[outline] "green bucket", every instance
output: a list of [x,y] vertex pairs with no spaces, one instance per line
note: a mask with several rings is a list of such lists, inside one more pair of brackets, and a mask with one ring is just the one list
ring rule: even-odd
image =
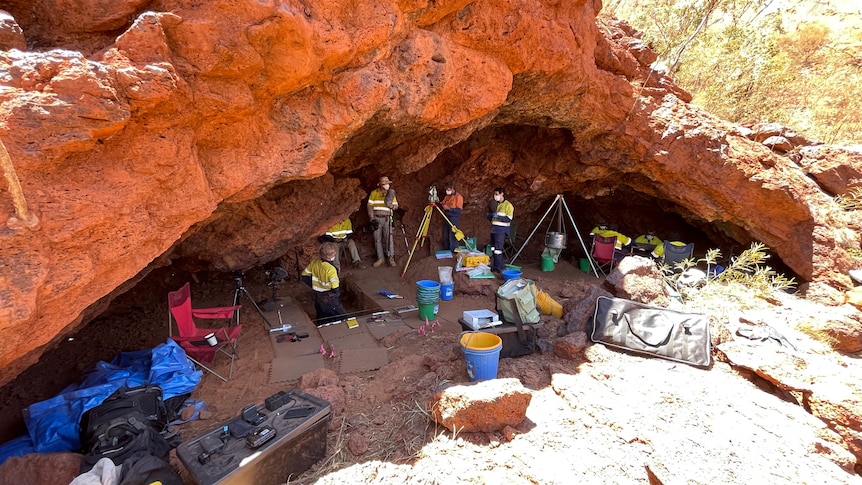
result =
[[438,308],[438,303],[419,303],[418,306],[419,315],[419,319],[424,321],[426,319],[431,320],[435,319]]
[[541,270],[547,272],[554,270],[554,261],[552,256],[547,255],[543,255],[541,261]]
[[590,267],[589,260],[586,258],[580,258],[579,261],[579,266],[580,270],[584,272],[588,272],[590,271]]

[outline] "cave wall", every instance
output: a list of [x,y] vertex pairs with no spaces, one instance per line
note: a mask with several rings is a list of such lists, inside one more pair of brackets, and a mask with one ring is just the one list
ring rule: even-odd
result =
[[[851,284],[846,272],[852,262],[844,249],[859,247],[859,225],[836,207],[822,184],[839,178],[851,186],[860,180],[861,156],[852,152],[840,167],[825,166],[815,148],[801,160],[778,155],[749,138],[750,134],[689,104],[690,96],[649,66],[656,57],[625,24],[598,17],[599,0],[308,2],[157,0],[96,1],[14,0],[3,4],[13,20],[0,23],[0,138],[9,154],[0,199],[0,328],[7,337],[0,344],[0,384],[8,382],[46,349],[151,270],[179,257],[196,258],[219,270],[248,269],[310,245],[311,238],[334,221],[364,208],[362,199],[381,174],[393,178],[408,219],[418,221],[428,184],[445,177],[456,178],[466,196],[465,211],[481,215],[494,186],[505,185],[520,214],[542,210],[554,193],[576,194],[585,201],[631,191],[666,203],[684,219],[733,229],[737,240],[762,240],[821,294],[834,297]],[[19,180],[23,198],[14,197]]]

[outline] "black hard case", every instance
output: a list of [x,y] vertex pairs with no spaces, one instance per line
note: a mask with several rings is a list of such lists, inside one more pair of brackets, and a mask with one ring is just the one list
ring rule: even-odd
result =
[[[326,401],[297,390],[287,392],[288,398],[285,404],[271,411],[260,405],[258,411],[267,418],[256,427],[270,425],[277,431],[277,436],[255,450],[248,448],[244,437],[235,437],[229,433],[224,437],[223,429],[234,420],[228,421],[192,440],[181,444],[177,449],[177,455],[198,485],[233,485],[238,484],[261,485],[278,485],[298,476],[326,455],[326,436],[331,414],[331,405]],[[197,459],[204,451],[202,440],[212,444],[214,439],[222,440],[224,444],[222,451],[213,453],[204,465]],[[285,419],[284,415],[289,409],[310,405],[314,409],[305,417]]]
[[[500,337],[502,341],[502,346],[500,354],[500,358],[517,357],[534,353],[536,349],[537,334],[537,330],[543,326],[545,322],[541,322],[534,324],[522,324],[525,342],[521,341],[516,324],[506,323],[493,327],[485,328],[478,330],[480,332],[491,333]],[[463,318],[459,320],[463,331],[475,331]]]

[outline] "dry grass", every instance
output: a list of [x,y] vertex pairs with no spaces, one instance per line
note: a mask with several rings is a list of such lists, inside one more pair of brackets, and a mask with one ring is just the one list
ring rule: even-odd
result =
[[307,485],[317,482],[320,478],[353,465],[359,462],[379,461],[384,462],[410,462],[419,458],[422,448],[433,438],[432,427],[435,433],[437,428],[430,416],[429,410],[423,407],[416,400],[412,403],[393,403],[395,408],[392,412],[390,425],[383,427],[383,431],[367,437],[368,441],[374,444],[374,448],[360,457],[355,457],[348,448],[351,426],[346,419],[342,419],[341,424],[336,433],[328,433],[328,452],[326,457],[305,474],[286,483],[298,485]]
[[688,259],[677,264],[672,268],[665,265],[662,270],[668,284],[678,291],[683,301],[689,305],[713,312],[718,315],[725,315],[727,308],[750,309],[757,305],[757,300],[770,299],[773,292],[793,289],[796,285],[795,280],[778,273],[765,263],[770,256],[767,252],[767,247],[762,243],[756,242],[732,260],[728,266],[720,273],[703,281],[695,286],[686,286],[679,284],[680,278],[685,271],[702,263],[706,263],[708,275],[714,268],[721,257],[720,249],[710,249],[702,259]]
[[836,196],[834,200],[841,208],[847,211],[857,211],[862,210],[862,187],[858,187],[849,190],[846,194]]

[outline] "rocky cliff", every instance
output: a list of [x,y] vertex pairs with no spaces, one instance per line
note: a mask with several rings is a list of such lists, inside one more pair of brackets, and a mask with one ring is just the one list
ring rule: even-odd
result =
[[434,0],[360,2],[136,0],[114,1],[12,0],[3,4],[9,15],[0,16],[0,137],[8,153],[0,195],[0,299],[0,384],[9,381],[59,338],[93,316],[152,269],[178,258],[194,259],[221,270],[247,269],[279,258],[293,248],[305,246],[327,226],[356,211],[380,174],[393,178],[402,205],[417,223],[427,199],[426,187],[445,178],[457,180],[465,197],[465,225],[480,228],[481,213],[495,186],[505,185],[520,215],[540,211],[560,192],[579,201],[577,218],[589,225],[593,213],[623,220],[635,230],[639,220],[660,224],[667,213],[716,241],[763,241],[820,299],[835,299],[850,285],[848,249],[860,248],[860,225],[834,203],[832,196],[862,182],[861,151],[816,145],[800,148],[792,135],[782,131],[768,141],[689,105],[690,96],[649,65],[656,57],[624,23],[599,19],[599,0]]

